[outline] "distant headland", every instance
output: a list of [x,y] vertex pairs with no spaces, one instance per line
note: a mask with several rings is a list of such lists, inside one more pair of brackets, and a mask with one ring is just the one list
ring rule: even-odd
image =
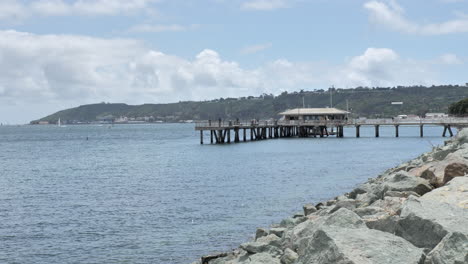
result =
[[349,89],[333,88],[309,91],[302,90],[294,92],[284,92],[278,95],[268,94],[236,98],[222,98],[206,101],[183,101],[176,103],[158,104],[129,105],[121,103],[103,103],[84,105],[74,108],[63,110],[37,120],[31,121],[30,124],[57,124],[60,118],[62,124],[113,123],[151,123],[174,122],[190,122],[197,120],[238,119],[242,120],[278,118],[278,113],[284,110],[303,106],[310,107],[327,107],[331,105],[338,108],[352,110],[353,115],[369,117],[391,117],[402,114],[423,116],[427,113],[448,113],[450,105],[468,96],[468,83],[464,85],[417,86],[377,87],[360,87]]

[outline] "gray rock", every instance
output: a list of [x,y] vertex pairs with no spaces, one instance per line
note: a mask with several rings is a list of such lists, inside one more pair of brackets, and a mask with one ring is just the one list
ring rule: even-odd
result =
[[280,259],[273,256],[267,253],[260,253],[258,254],[252,255],[248,257],[249,258],[242,262],[239,263],[244,264],[281,264]]
[[334,213],[335,212],[341,208],[345,208],[349,210],[352,210],[356,208],[357,207],[358,201],[357,201],[353,199],[348,199],[344,200],[341,200],[337,201],[333,208],[334,209],[331,209],[330,213]]
[[316,212],[317,210],[317,208],[312,204],[310,203],[303,206],[304,215],[307,216],[311,214]]
[[345,208],[340,208],[339,210],[329,216],[323,223],[323,225],[328,226],[340,227],[353,228],[358,228],[365,227],[365,224],[361,218],[355,213]]
[[283,219],[280,223],[279,225],[280,227],[289,228],[293,227],[297,224],[296,223],[294,218],[285,218],[287,219]]
[[293,217],[294,218],[298,218],[306,216],[301,212],[298,212],[294,214]]
[[354,212],[361,217],[365,216],[374,215],[379,213],[383,213],[384,211],[385,210],[380,207],[370,206],[366,206],[368,207],[363,207],[355,209],[352,211]]
[[287,228],[271,228],[270,230],[270,234],[273,234],[281,238],[283,235],[286,229]]
[[397,191],[387,191],[386,193],[385,191],[384,197],[391,197],[406,198],[410,196],[411,195],[418,197],[420,196],[420,195],[414,192],[410,191],[401,191],[403,192]]
[[268,252],[270,253],[277,252],[280,245],[280,238],[274,234],[270,234],[270,235],[263,237],[261,237],[254,242],[250,242],[244,243],[240,245],[240,248],[246,251],[251,254],[259,253],[264,252]]
[[445,236],[442,240],[428,255],[425,260],[425,264],[461,264],[468,263],[468,236],[462,233],[454,232],[456,233],[451,233]]
[[399,220],[397,224],[395,233],[417,246],[432,249],[448,234],[457,232],[466,235],[468,234],[468,219],[466,211],[468,208],[468,177],[456,177],[445,186],[437,189],[419,198],[410,196],[403,207]]
[[394,234],[396,229],[396,226],[399,220],[399,216],[395,215],[390,215],[386,213],[384,213],[380,215],[367,216],[363,218],[363,219],[366,224],[368,228],[378,230],[389,233]]
[[378,264],[399,264],[403,263],[408,264],[416,264],[420,261],[423,251],[403,239],[390,234],[375,230],[364,228],[343,228],[336,227],[332,228],[322,228],[316,231],[313,237],[303,241],[298,252],[299,256],[296,264],[357,264],[364,263],[369,264],[373,263]]
[[281,258],[281,264],[293,264],[298,258],[298,254],[292,250],[288,248],[284,251],[284,255]]
[[421,178],[415,177],[406,172],[398,172],[398,173],[387,176],[383,185],[385,191],[411,191],[415,192],[420,195],[422,195],[432,190],[433,188],[427,180]]
[[256,232],[255,239],[256,240],[261,237],[267,236],[269,234],[268,229],[262,228],[257,228]]
[[404,202],[408,199],[404,198],[392,197],[384,197],[384,199],[378,200],[374,202],[371,206],[374,207],[379,207],[381,208],[390,215],[399,215]]

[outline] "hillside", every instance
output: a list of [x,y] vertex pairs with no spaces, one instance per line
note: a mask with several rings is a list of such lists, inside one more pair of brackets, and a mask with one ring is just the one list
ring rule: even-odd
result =
[[[65,123],[92,122],[102,120],[111,121],[122,116],[137,120],[175,122],[182,120],[234,119],[238,118],[242,120],[278,118],[277,114],[285,109],[302,107],[303,103],[307,107],[326,107],[330,105],[330,90],[333,95],[333,106],[342,109],[346,109],[348,104],[350,110],[355,116],[376,117],[391,117],[400,114],[408,114],[423,115],[429,112],[447,112],[450,105],[468,96],[468,86],[449,85],[427,87],[419,86],[407,87],[379,88],[331,89],[329,90],[303,91],[291,93],[284,92],[277,96],[265,94],[259,97],[223,98],[209,101],[197,102],[192,101],[166,104],[152,104],[134,105],[102,103],[98,104],[85,105],[61,111],[32,122],[47,121],[55,124],[59,118]],[[392,105],[391,102],[403,102],[403,105]]]

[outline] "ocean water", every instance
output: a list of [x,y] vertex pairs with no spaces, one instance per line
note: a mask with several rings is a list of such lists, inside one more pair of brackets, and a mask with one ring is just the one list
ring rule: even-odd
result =
[[[79,126],[58,127],[54,126],[0,126],[0,263],[190,263],[204,254],[228,250],[251,238],[258,226],[266,227],[301,210],[303,203],[323,201],[351,190],[355,186],[404,161],[411,159],[443,142],[441,127],[425,127],[425,138],[419,138],[419,127],[400,127],[400,138],[393,138],[394,127],[381,128],[381,138],[373,138],[373,128],[361,128],[361,138],[354,138],[354,129],[345,129],[345,138],[278,139],[227,145],[199,145],[199,134],[190,124],[157,124],[153,125]],[[209,141],[209,135],[205,134],[205,142]]]

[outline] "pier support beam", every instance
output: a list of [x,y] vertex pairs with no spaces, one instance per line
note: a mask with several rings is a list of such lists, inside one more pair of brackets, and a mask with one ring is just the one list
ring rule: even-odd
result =
[[424,135],[423,125],[420,125],[420,137],[423,137]]
[[399,125],[395,125],[395,137],[399,137]]
[[356,125],[356,138],[359,138],[360,136],[360,125]]
[[452,133],[451,127],[450,125],[446,125],[444,126],[443,135],[441,136],[446,137],[446,132],[448,131],[450,135],[451,138],[453,135],[453,131]]
[[243,128],[243,141],[246,142],[246,128]]
[[213,144],[213,130],[210,130],[210,143]]
[[379,137],[379,125],[375,125],[375,137]]
[[203,130],[200,130],[200,144],[203,144]]

